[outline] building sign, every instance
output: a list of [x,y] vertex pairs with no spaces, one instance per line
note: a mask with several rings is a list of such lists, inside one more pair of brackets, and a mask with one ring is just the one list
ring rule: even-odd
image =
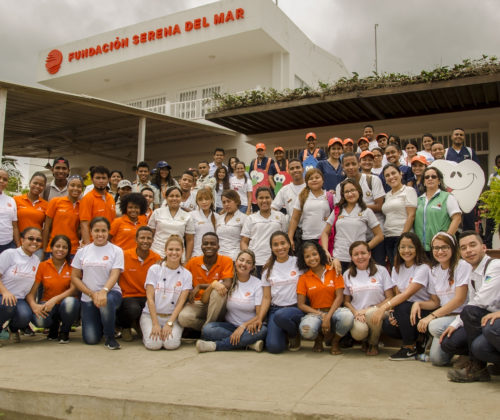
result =
[[[147,43],[160,41],[189,32],[201,30],[208,28],[212,25],[219,26],[234,21],[244,19],[244,8],[238,8],[233,11],[231,10],[214,14],[212,21],[207,17],[202,17],[191,20],[188,20],[181,24],[168,25],[168,27],[154,28],[145,32],[134,34],[134,36],[121,38],[117,36],[116,38],[104,43],[68,53],[66,58],[69,63],[95,56],[112,53],[121,49],[147,44]],[[49,74],[56,74],[60,68],[64,58],[62,53],[58,50],[54,48],[48,55],[46,59],[46,68]]]

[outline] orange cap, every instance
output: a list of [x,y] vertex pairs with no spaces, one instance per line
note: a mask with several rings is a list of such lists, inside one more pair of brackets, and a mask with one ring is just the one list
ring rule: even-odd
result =
[[429,165],[429,163],[425,157],[426,156],[419,155],[415,155],[411,160],[411,164],[413,164],[415,162],[419,162],[427,166]]
[[285,152],[283,147],[279,146],[277,147],[275,147],[273,151],[273,153],[276,153],[276,151],[282,151],[283,153]]
[[361,159],[367,156],[372,156],[370,157],[374,158],[374,156],[372,152],[368,150],[366,151],[361,152],[360,156],[360,160]]
[[342,147],[344,143],[343,143],[342,139],[341,139],[337,137],[334,137],[330,139],[328,143],[328,148],[334,144],[337,143],[339,143]]
[[366,141],[368,144],[369,142],[368,138],[364,137],[360,137],[357,142],[358,144],[362,141]]
[[354,143],[353,139],[349,138],[345,138],[347,139],[344,139],[343,144],[345,145],[349,143],[354,144]]
[[314,132],[310,132],[306,134],[305,138],[306,140],[310,137],[314,138],[316,141],[317,137],[316,134]]
[[256,146],[256,150],[261,149],[266,150],[266,147],[264,143],[258,143]]
[[376,140],[378,140],[380,138],[384,137],[389,138],[389,136],[385,133],[380,133],[376,136]]

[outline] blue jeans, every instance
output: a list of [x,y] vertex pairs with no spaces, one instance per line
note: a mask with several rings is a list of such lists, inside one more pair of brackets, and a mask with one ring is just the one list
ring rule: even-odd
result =
[[69,296],[65,298],[58,304],[54,306],[46,318],[39,318],[33,315],[33,323],[40,328],[54,328],[54,330],[59,329],[59,324],[61,324],[60,331],[62,333],[69,333],[72,325],[77,320],[80,309],[80,301],[76,298],[72,296]]
[[271,353],[277,354],[283,352],[287,347],[287,337],[294,338],[298,333],[298,329],[301,319],[304,315],[303,312],[296,307],[282,307],[271,305],[268,316],[268,320],[266,340],[266,349]]
[[383,245],[385,249],[385,253],[390,261],[390,265],[394,267],[394,262],[395,256],[397,252],[397,245],[400,238],[401,237],[385,237],[383,243]]
[[252,335],[246,329],[241,336],[238,345],[232,345],[230,342],[230,337],[232,334],[238,327],[228,322],[212,322],[205,325],[202,329],[202,333],[201,335],[202,339],[209,341],[214,341],[216,344],[216,351],[226,351],[244,348],[260,340],[264,340],[267,333],[267,328],[264,324],[258,333]]
[[475,339],[472,344],[472,354],[478,359],[484,362],[489,362],[500,366],[500,319],[496,319],[491,325],[489,321],[488,324],[482,328],[482,334]]
[[246,206],[240,205],[239,209],[241,213],[242,212],[244,214],[246,214],[248,207],[249,206]]
[[16,248],[16,245],[14,241],[12,241],[8,243],[3,245],[0,245],[0,254],[4,251],[8,249],[12,249]]
[[122,298],[121,294],[119,292],[111,290],[107,296],[107,303],[105,307],[97,308],[93,302],[81,302],[82,332],[83,341],[87,344],[95,344],[99,343],[103,335],[106,337],[113,338],[115,329],[116,310],[120,305]]
[[[320,315],[312,314],[306,314],[300,322],[299,328],[302,338],[309,340],[315,340],[320,332],[322,323],[322,318]],[[353,317],[348,315],[346,311],[344,314],[344,309],[350,312],[347,308],[338,308],[334,313],[331,319],[331,331],[342,337],[349,332],[353,325]]]
[[442,350],[448,354],[451,360],[453,355],[468,355],[469,353],[467,342],[467,338],[464,327],[460,327],[449,337],[445,337],[440,345]]
[[456,316],[450,315],[434,319],[429,323],[428,328],[429,333],[433,336],[430,351],[430,360],[434,366],[444,366],[450,363],[450,362],[454,354],[450,354],[441,349],[441,345],[439,341],[442,334],[451,323],[455,320]]
[[8,306],[1,303],[2,299],[2,295],[0,295],[0,330],[6,321],[10,321],[9,324],[9,329],[13,332],[20,330],[24,330],[28,325],[32,318],[33,314],[31,309],[27,302],[23,299],[17,299],[16,305],[12,306]]

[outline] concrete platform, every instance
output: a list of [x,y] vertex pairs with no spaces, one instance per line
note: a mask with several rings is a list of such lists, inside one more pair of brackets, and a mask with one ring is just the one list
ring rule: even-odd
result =
[[386,358],[395,349],[383,349],[378,357],[367,357],[356,348],[346,350],[343,356],[331,356],[328,352],[317,354],[311,352],[312,343],[306,343],[300,352],[278,355],[241,351],[198,354],[193,344],[184,344],[177,351],[146,351],[141,342],[123,343],[120,351],[108,351],[103,345],[89,346],[83,344],[79,333],[71,333],[72,342],[66,345],[46,341],[44,336],[23,337],[20,344],[5,343],[0,349],[0,419],[37,418],[80,419],[176,418],[191,419],[269,419],[273,418],[308,419],[332,418],[338,419],[425,419],[433,417],[447,419],[499,419],[500,376],[488,383],[458,384],[449,382],[446,377],[447,368],[439,368],[419,361],[391,362]]

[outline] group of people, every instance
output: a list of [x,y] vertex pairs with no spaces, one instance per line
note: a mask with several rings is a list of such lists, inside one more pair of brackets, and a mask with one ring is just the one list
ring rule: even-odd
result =
[[422,139],[423,151],[412,141],[402,149],[397,136],[374,135],[373,126],[366,126],[356,146],[351,139],[331,138],[325,152],[316,146],[316,133],[306,134],[306,147],[297,158],[286,159],[283,147],[274,148],[274,160],[266,156],[266,145],[256,144],[256,157],[249,166],[232,156],[226,166],[224,149],[216,148],[213,162],[201,161],[196,169],[186,169],[176,181],[169,163],[160,160],[152,171],[146,162],[138,163],[135,182],[124,179],[121,172],[94,165],[90,171],[91,184],[85,188],[84,178],[71,173],[67,159],[55,159],[51,184],[42,172],[33,173],[28,193],[11,198],[4,191],[8,181],[7,171],[0,170],[0,326],[17,343],[30,324],[47,329],[47,339],[67,344],[72,325],[81,320],[83,341],[88,345],[104,341],[107,349],[120,349],[117,337],[131,342],[137,333],[148,350],[178,349],[183,335],[197,336],[196,349],[201,353],[245,348],[274,353],[300,350],[302,339],[314,341],[313,352],[323,352],[325,344],[333,355],[342,354],[347,336],[360,343],[367,356],[378,355],[380,334],[400,339],[403,346],[389,358],[394,361],[413,360],[424,353],[430,338],[430,359],[434,365],[447,365],[459,355],[447,377],[456,382],[485,381],[500,369],[500,264],[486,255],[485,244],[444,184],[442,172],[429,164],[432,159],[478,160],[473,150],[464,146],[465,136],[463,129],[453,129],[449,150],[427,133]]

